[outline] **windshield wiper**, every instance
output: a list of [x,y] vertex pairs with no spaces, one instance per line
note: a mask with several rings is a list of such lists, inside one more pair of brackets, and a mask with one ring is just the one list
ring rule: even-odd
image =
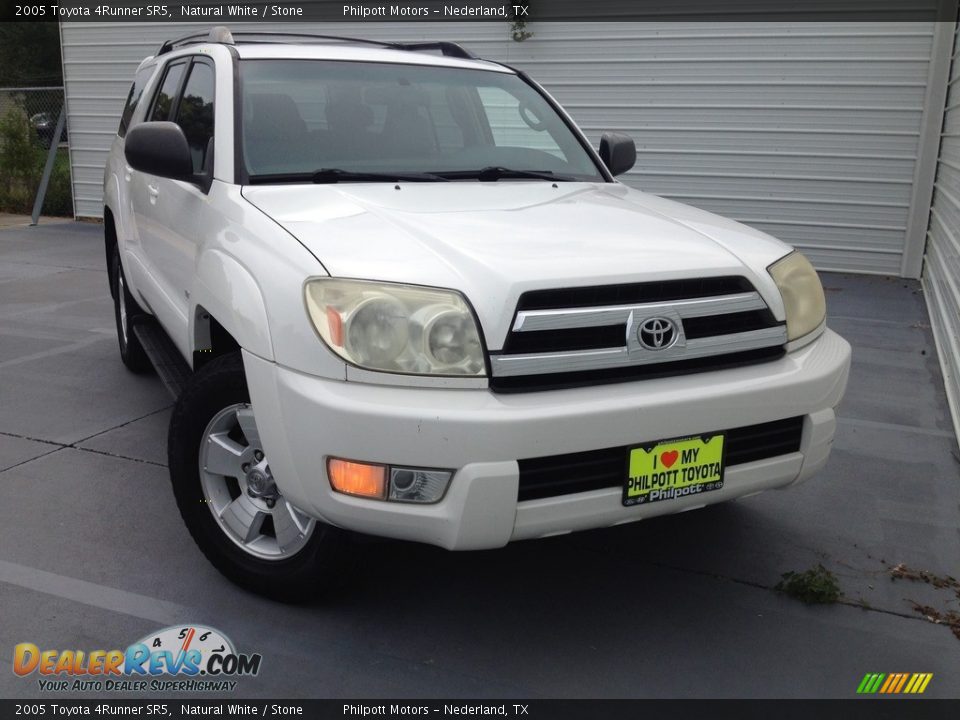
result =
[[401,181],[418,182],[447,182],[447,178],[436,174],[417,172],[391,172],[387,171],[379,172],[353,171],[334,168],[324,168],[312,174],[311,180],[315,183],[334,183],[342,181],[350,182],[355,181],[380,181],[397,182]]
[[429,173],[411,172],[375,172],[351,171],[333,168],[324,168],[317,171],[311,172],[279,173],[250,175],[249,180],[250,184],[312,183],[324,184],[342,182],[398,182],[402,181],[417,182],[447,182],[448,178]]
[[451,171],[437,173],[450,180],[463,179],[477,179],[481,181],[496,181],[502,179],[539,179],[551,181],[574,181],[573,177],[555,174],[551,171],[545,170],[528,170],[514,169],[498,166],[490,166],[477,170]]

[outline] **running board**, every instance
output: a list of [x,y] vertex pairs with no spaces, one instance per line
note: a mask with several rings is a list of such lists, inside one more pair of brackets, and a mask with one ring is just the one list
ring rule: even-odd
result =
[[192,370],[182,356],[173,342],[155,319],[151,317],[138,317],[134,322],[133,331],[138,339],[164,385],[176,400],[186,386],[189,379],[192,374]]

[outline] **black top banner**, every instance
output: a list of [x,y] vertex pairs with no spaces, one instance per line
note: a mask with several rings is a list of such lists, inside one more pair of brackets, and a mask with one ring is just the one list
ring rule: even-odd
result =
[[506,2],[483,0],[416,0],[412,2],[305,0],[238,0],[234,2],[203,0],[172,2],[165,0],[116,0],[109,2],[94,0],[64,0],[60,3],[5,0],[0,11],[1,21],[122,22],[137,21],[219,23],[244,22],[335,22],[342,21],[399,22],[483,22],[498,21],[523,23],[561,21],[594,22],[649,22],[804,21],[825,22],[864,21],[896,22],[917,21],[953,21],[957,14],[957,0],[510,0]]
[[307,718],[311,720],[378,720],[382,718],[455,718],[459,720],[482,718],[519,718],[523,720],[685,720],[768,720],[773,717],[779,720],[881,720],[897,718],[916,720],[955,720],[960,710],[960,701],[922,700],[739,700],[385,700],[268,700],[261,699],[119,700],[74,700],[64,697],[55,700],[33,701],[0,700],[0,718],[141,717],[182,719],[200,717]]

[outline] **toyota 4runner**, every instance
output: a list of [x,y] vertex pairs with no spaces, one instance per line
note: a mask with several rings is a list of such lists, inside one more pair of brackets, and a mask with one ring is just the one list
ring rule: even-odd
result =
[[827,461],[849,369],[850,346],[825,326],[825,299],[817,274],[804,256],[761,231],[627,187],[613,178],[634,165],[636,147],[627,136],[607,132],[596,152],[558,103],[522,71],[476,57],[454,43],[389,43],[330,37],[268,37],[219,29],[168,43],[139,66],[109,157],[104,179],[106,252],[122,361],[136,373],[154,367],[177,399],[168,434],[169,469],[176,501],[188,529],[210,561],[236,583],[276,598],[300,599],[334,571],[345,529],[465,550],[636,521],[794,484],[811,476]]

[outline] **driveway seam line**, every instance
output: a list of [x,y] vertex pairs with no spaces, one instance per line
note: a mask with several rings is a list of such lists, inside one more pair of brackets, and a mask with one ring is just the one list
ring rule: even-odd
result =
[[[722,575],[722,574],[671,565],[653,561],[651,565],[664,569],[716,579],[750,587],[756,589],[767,590],[779,595],[786,595],[772,587],[758,582]],[[833,604],[854,608],[869,612],[876,612],[890,615],[910,620],[928,622],[914,614],[870,606],[869,607],[855,601],[841,598]]]
[[67,444],[58,442],[19,434],[5,431],[0,431],[0,435],[46,444],[55,445],[61,448],[70,446]]
[[51,349],[28,355],[10,359],[6,361],[0,362],[0,369],[15,366],[21,364],[68,353],[88,347],[97,343],[106,341],[112,339],[105,335],[89,337]]
[[905,327],[909,329],[915,327],[915,324],[908,320],[889,320],[877,318],[863,317],[847,315],[840,315],[828,314],[828,323],[832,320],[841,320],[861,322],[891,326]]
[[49,456],[66,448],[66,446],[58,446],[51,450],[40,455],[27,459],[5,468],[0,469],[0,474],[12,470],[39,459]]
[[168,466],[164,464],[149,460],[127,456],[90,448],[67,446],[71,449],[74,449],[78,451],[91,453],[114,458],[127,460],[135,462],[147,464],[158,467],[167,468]]
[[69,449],[137,462],[164,468],[168,465],[150,460],[128,456],[94,448],[82,447],[79,444],[95,438],[106,433],[122,428],[130,424],[167,410],[170,406],[168,405],[115,426],[70,443],[64,443],[21,435],[0,430],[0,435],[55,446],[53,450],[28,459],[7,468],[0,469],[0,473],[3,473],[52,454],[63,449]]
[[934,437],[953,438],[954,433],[934,428],[926,428],[896,423],[889,423],[846,416],[837,416],[838,423],[895,432],[902,432],[925,435]]
[[124,427],[137,421],[142,420],[169,409],[173,406],[169,404],[160,408],[122,423],[118,425],[98,432],[86,437],[77,440],[70,444],[71,447],[95,438],[107,433]]

